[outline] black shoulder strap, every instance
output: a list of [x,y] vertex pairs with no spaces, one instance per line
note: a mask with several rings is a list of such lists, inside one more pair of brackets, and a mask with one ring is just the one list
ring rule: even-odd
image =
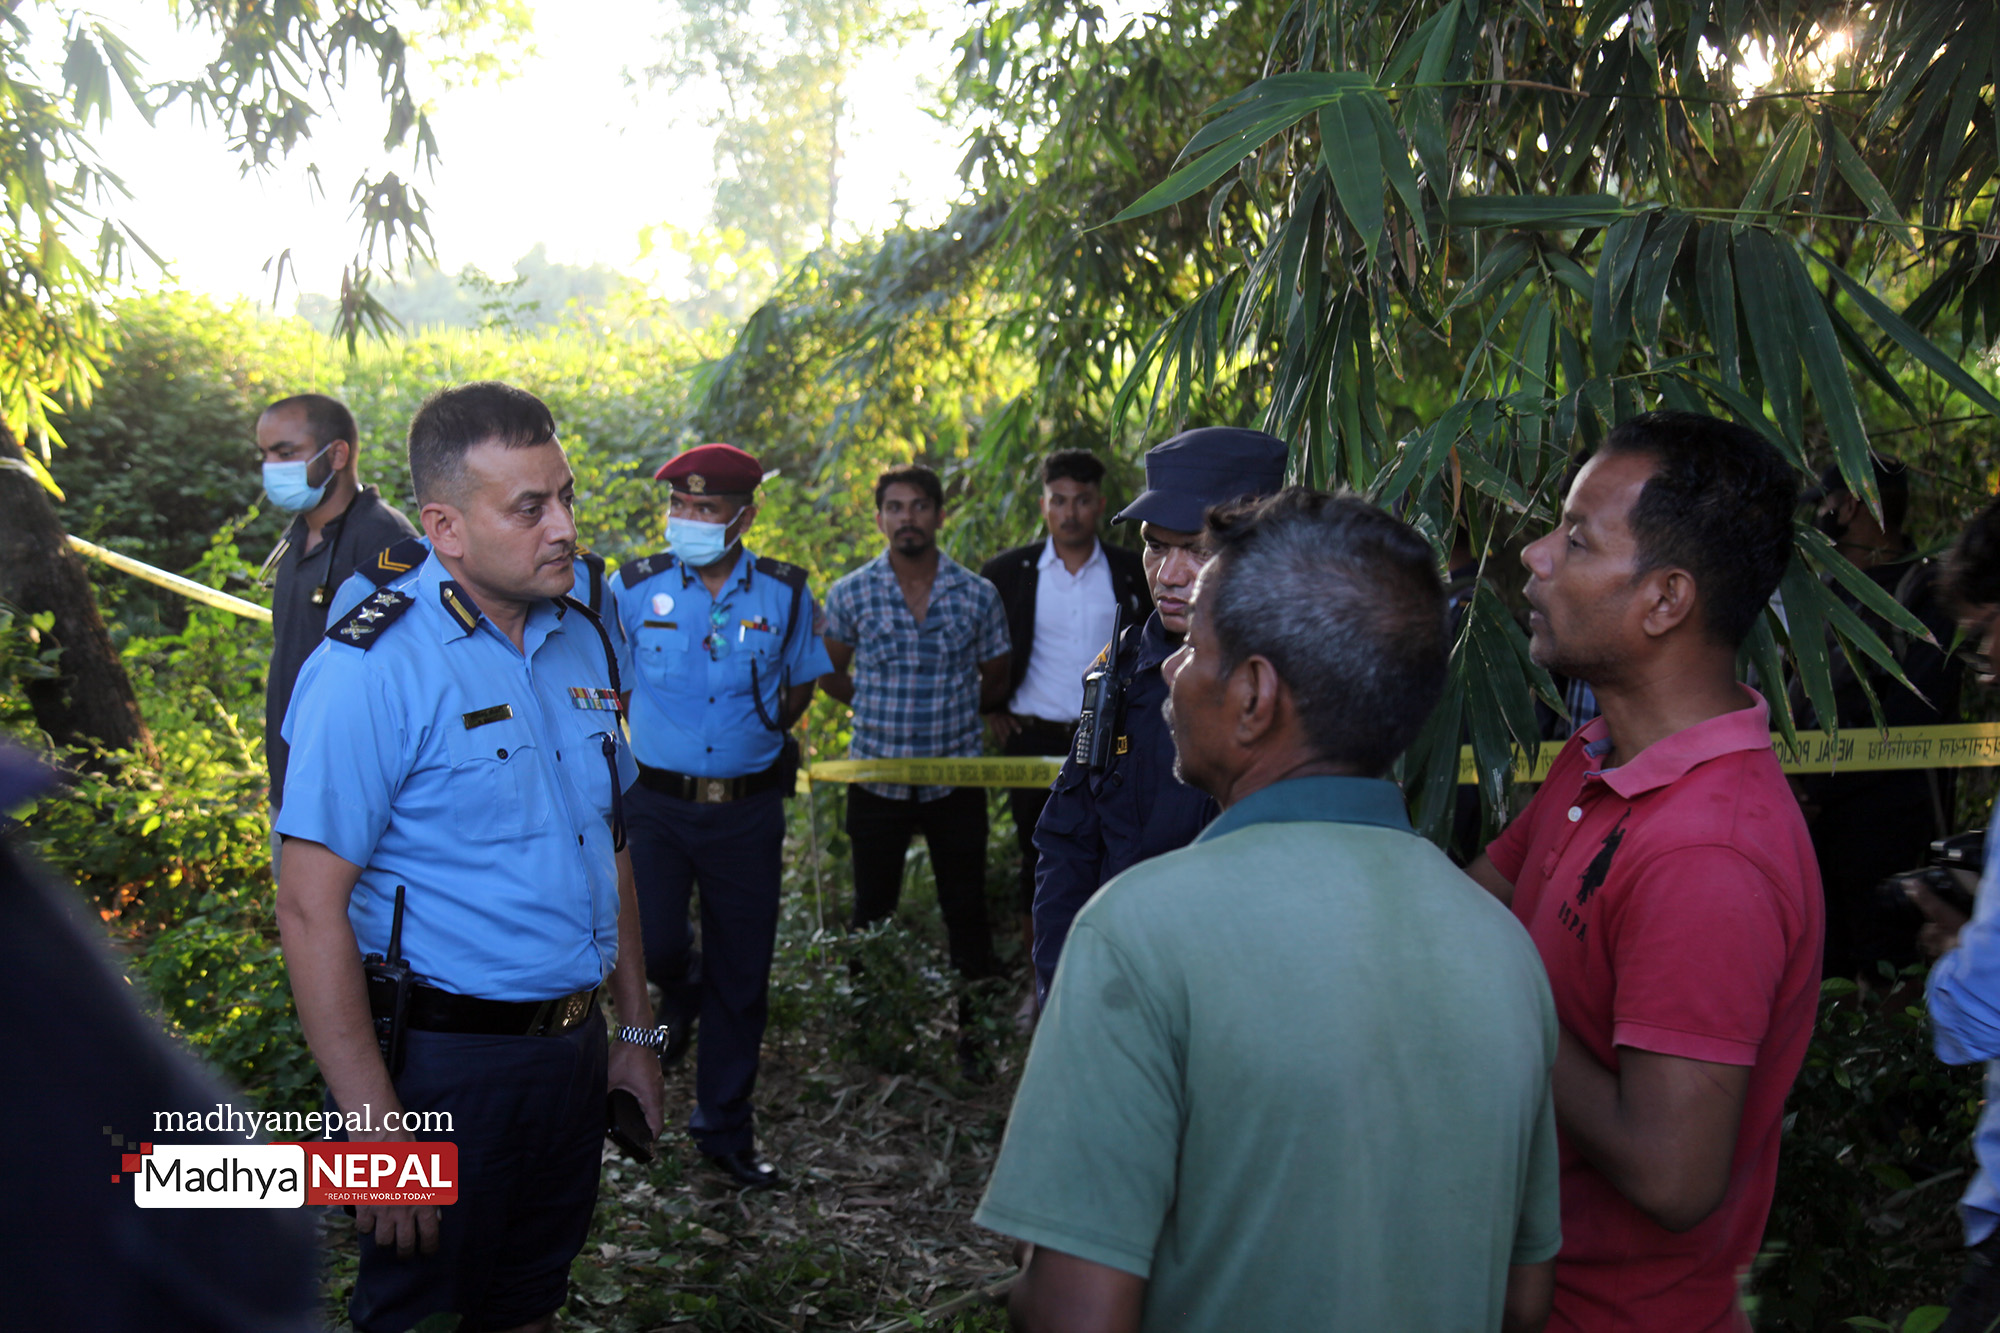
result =
[[[781,637],[778,655],[781,673],[778,702],[781,716],[785,697],[790,691],[789,668],[785,665],[790,639],[797,624],[807,580],[807,574],[801,567],[759,555],[753,567],[759,573],[783,583],[791,589],[791,596],[785,629]],[[779,720],[773,719],[764,708],[756,666],[753,659],[750,667],[753,704],[761,724],[769,731],[781,733],[784,729]]]
[[791,596],[786,628],[781,640],[779,658],[783,661],[794,628],[798,622],[800,606],[807,583],[807,573],[802,567],[763,556],[758,556],[754,567],[758,573],[776,579],[790,588]]
[[365,599],[346,616],[327,630],[325,638],[365,650],[372,647],[380,634],[403,615],[415,600],[409,595],[382,587]]
[[600,638],[607,662],[607,668],[613,692],[622,695],[623,691],[613,643],[598,613],[575,597],[566,595],[560,600],[571,609],[581,612],[596,631]]
[[658,553],[620,564],[617,577],[625,587],[632,588],[667,567],[672,558],[669,553]]
[[589,574],[588,596],[584,600],[589,609],[600,618],[603,614],[603,598],[606,564],[602,556],[588,550],[579,550],[576,556],[584,565]]
[[[612,795],[611,828],[614,852],[624,851],[627,845],[626,828],[622,792],[619,785],[616,761],[616,738],[607,731],[603,741],[603,753],[610,771]],[[598,614],[576,598],[566,595],[560,599],[565,606],[582,614],[598,633],[606,658],[608,674],[614,696],[622,696],[623,692],[614,646]],[[618,710],[622,716],[622,702]]]
[[412,536],[400,540],[378,553],[374,559],[363,562],[356,570],[379,588],[384,587],[398,577],[422,564],[429,557],[430,549],[423,538]]

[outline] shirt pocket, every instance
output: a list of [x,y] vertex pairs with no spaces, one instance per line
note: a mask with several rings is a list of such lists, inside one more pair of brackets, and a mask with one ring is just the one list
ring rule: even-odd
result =
[[778,689],[782,666],[778,656],[777,633],[758,630],[745,630],[743,642],[731,645],[734,650],[724,661],[728,688],[747,694],[751,692],[753,680],[768,706],[770,699]]
[[618,716],[615,712],[574,708],[565,725],[561,764],[574,791],[587,809],[608,820],[612,812],[612,788],[616,751],[614,739],[612,756],[606,757],[605,745]]
[[691,637],[686,630],[642,624],[636,638],[633,656],[641,675],[651,684],[664,685],[684,683],[690,675]]
[[451,766],[447,797],[458,834],[475,843],[497,842],[530,836],[546,826],[550,817],[548,787],[542,770],[546,757],[540,752],[524,719],[511,717],[469,728],[455,728],[447,731],[447,748]]

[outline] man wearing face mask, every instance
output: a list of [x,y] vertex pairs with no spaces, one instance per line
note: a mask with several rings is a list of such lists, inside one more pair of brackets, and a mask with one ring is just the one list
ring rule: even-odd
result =
[[1262,431],[1210,426],[1187,431],[1147,451],[1147,489],[1112,521],[1140,523],[1144,567],[1155,610],[1143,624],[1128,626],[1098,660],[1121,685],[1119,706],[1097,710],[1089,725],[1110,729],[1101,768],[1079,759],[1090,751],[1082,734],[1055,783],[1035,829],[1034,844],[1039,857],[1033,908],[1034,962],[1038,994],[1045,999],[1073,919],[1099,887],[1134,864],[1188,845],[1218,812],[1213,799],[1175,776],[1173,739],[1160,710],[1168,691],[1160,668],[1186,635],[1193,586],[1210,553],[1201,537],[1208,508],[1240,498],[1275,494],[1283,484],[1288,445]]
[[[296,516],[266,566],[275,565],[272,656],[267,678],[266,743],[271,820],[274,830],[282,801],[288,751],[281,729],[299,671],[324,634],[335,593],[360,565],[416,531],[406,516],[384,502],[376,488],[358,482],[358,437],[353,414],[338,400],[319,394],[300,394],[273,402],[262,413],[255,428],[266,499],[277,509]],[[278,869],[279,843],[274,831],[272,841],[274,879]]]
[[[1918,961],[1914,928],[1902,914],[1883,910],[1877,885],[1922,863],[1931,840],[1951,835],[1955,792],[1952,770],[1905,770],[1804,775],[1795,780],[1821,870],[1827,910],[1825,976],[1877,975],[1877,964],[1886,961],[1899,970]],[[1827,467],[1805,501],[1814,506],[1814,523],[1841,554],[1930,629],[1934,644],[1897,630],[1837,584],[1833,590],[1888,646],[1917,692],[1907,689],[1873,661],[1861,661],[1886,726],[1927,726],[1958,721],[1962,671],[1944,650],[1952,641],[1954,618],[1940,597],[1935,563],[1922,558],[1902,529],[1909,503],[1909,478],[1903,463],[1871,454],[1873,475],[1881,504],[1879,518],[1852,490],[1836,465]],[[1872,730],[1876,723],[1857,664],[1828,635],[1836,720],[1843,731]],[[1794,716],[1801,726],[1823,725],[1799,683],[1790,691]]]
[[[670,1029],[669,1061],[685,1049],[690,1024],[699,1019],[695,1105],[689,1127],[698,1148],[740,1185],[762,1189],[782,1182],[755,1150],[752,1107],[778,917],[785,821],[782,802],[794,789],[800,751],[789,731],[811,702],[817,677],[831,670],[804,570],[751,552],[741,544],[756,517],[755,491],[763,472],[757,459],[730,444],[714,443],[687,450],[655,473],[671,485],[666,552],[625,563],[612,581],[613,613],[632,655],[629,725],[640,777],[627,798],[629,841],[640,904],[648,977],[661,989],[662,1014]],[[702,952],[693,951],[688,910],[699,888]]]

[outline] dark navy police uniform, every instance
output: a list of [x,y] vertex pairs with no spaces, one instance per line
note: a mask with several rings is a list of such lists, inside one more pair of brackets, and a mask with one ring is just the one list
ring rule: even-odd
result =
[[635,774],[619,725],[609,636],[582,605],[566,598],[531,606],[521,649],[491,625],[436,558],[428,554],[338,619],[303,668],[285,724],[292,777],[277,831],[319,843],[361,869],[347,912],[362,952],[386,953],[397,886],[407,889],[401,948],[419,983],[396,1090],[406,1110],[449,1113],[459,1153],[460,1200],[441,1210],[438,1253],[401,1259],[366,1236],[350,1312],[363,1333],[397,1333],[441,1311],[461,1313],[465,1331],[511,1327],[554,1311],[566,1298],[568,1269],[589,1231],[606,1116],[607,1038],[594,998],[617,960],[619,895],[613,824],[621,793]]
[[1212,797],[1174,777],[1175,743],[1161,710],[1168,693],[1160,666],[1175,649],[1155,612],[1142,626],[1127,627],[1120,636],[1114,671],[1126,684],[1125,710],[1111,762],[1103,774],[1093,774],[1071,754],[1066,760],[1035,828],[1034,844],[1039,857],[1033,909],[1037,993],[1045,998],[1073,919],[1098,888],[1136,863],[1189,844],[1220,811]]
[[[1107,771],[1095,775],[1076,761],[1073,747],[1036,826],[1034,844],[1039,857],[1033,913],[1037,997],[1045,1000],[1074,917],[1099,887],[1135,863],[1187,845],[1219,812],[1214,800],[1174,777],[1175,746],[1161,709],[1169,693],[1160,666],[1177,647],[1156,610],[1141,627],[1125,629],[1116,646],[1115,672],[1127,684],[1123,719],[1113,719],[1118,736]],[[1289,450],[1285,442],[1264,432],[1230,427],[1197,427],[1155,446],[1144,456],[1147,488],[1111,521],[1153,525],[1168,532],[1200,533],[1209,508],[1238,498],[1274,494],[1283,484]]]
[[[689,1127],[698,1147],[713,1158],[748,1150],[754,1144],[752,1099],[768,1007],[768,983],[778,920],[785,820],[782,803],[796,781],[797,749],[779,729],[785,692],[833,669],[816,629],[816,609],[803,569],[741,549],[722,593],[712,597],[698,572],[665,553],[621,565],[611,583],[613,611],[632,658],[629,724],[640,777],[627,798],[628,837],[643,926],[647,975],[662,991],[663,1020],[699,1019],[695,1105]],[[689,918],[690,898],[699,885],[702,952],[694,954]]]

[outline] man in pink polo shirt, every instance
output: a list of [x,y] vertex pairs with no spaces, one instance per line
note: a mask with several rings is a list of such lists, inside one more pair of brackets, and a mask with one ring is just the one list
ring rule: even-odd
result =
[[1776,587],[1789,558],[1797,478],[1772,445],[1753,431],[1699,414],[1658,411],[1621,424],[1575,479],[1557,529],[1525,549],[1533,659],[1594,688],[1602,714],[1568,742],[1531,804],[1469,869],[1526,924],[1546,965],[1562,1030],[1553,1083],[1561,1154],[1562,1245],[1551,1329],[1607,1333],[1687,1333],[1746,1329],[1737,1282],[1757,1251],[1773,1194],[1784,1099],[1803,1061],[1815,1016],[1823,924],[1819,878],[1805,825],[1771,749],[1766,701],[1736,680],[1737,650]]

